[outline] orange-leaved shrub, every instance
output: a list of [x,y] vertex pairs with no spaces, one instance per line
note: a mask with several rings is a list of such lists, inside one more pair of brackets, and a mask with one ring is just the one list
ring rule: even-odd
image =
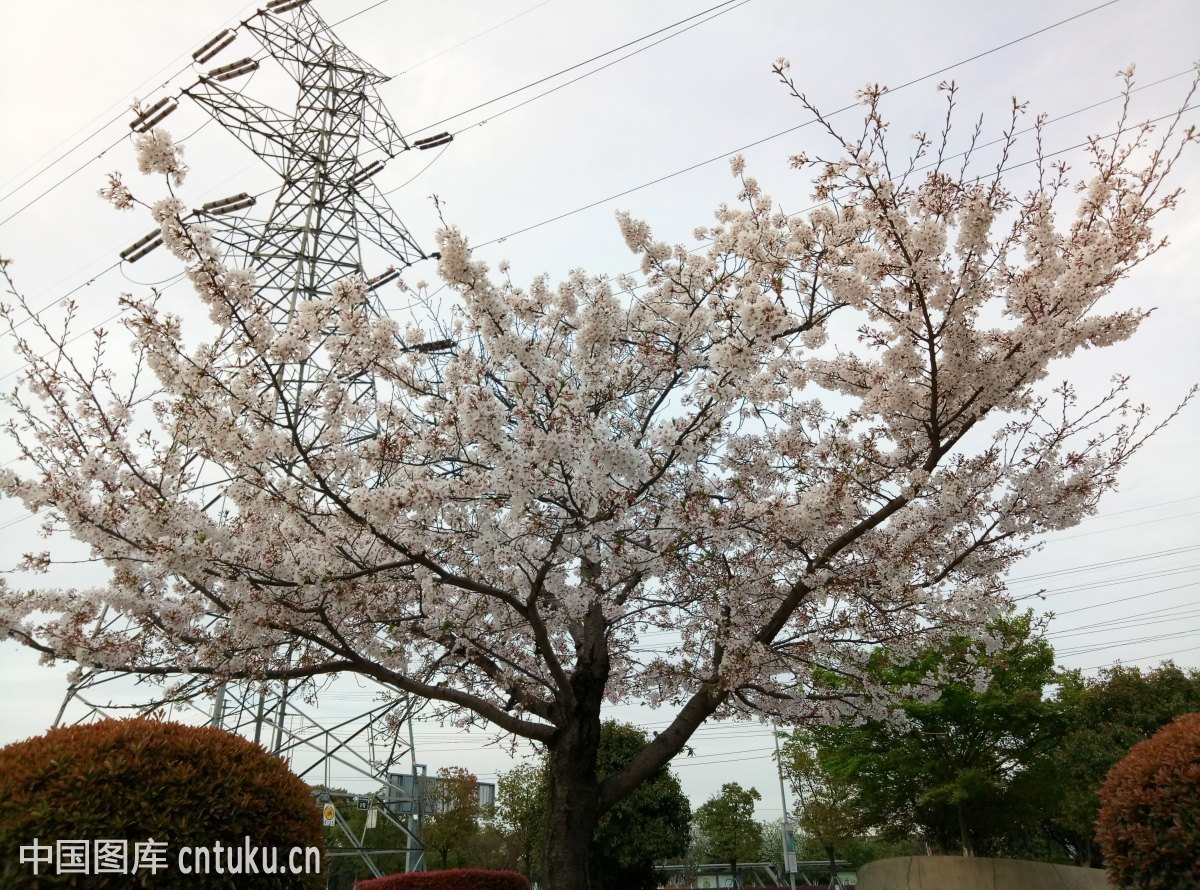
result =
[[[282,761],[259,746],[223,730],[139,717],[63,727],[0,749],[0,886],[11,888],[70,886],[94,888],[321,888],[321,874],[294,874],[292,865],[304,871],[314,854],[292,856],[292,848],[316,849],[316,859],[324,853],[321,813],[306,785]],[[79,861],[76,874],[59,874],[65,857],[33,849],[35,843],[53,851],[59,841],[87,842],[86,863]],[[53,856],[52,864],[41,863],[35,876],[31,858]],[[155,869],[147,852],[161,851],[163,867]]]
[[511,871],[462,868],[435,871],[395,874],[356,882],[354,890],[529,890],[530,886],[526,877],[518,872]]
[[1100,791],[1101,806],[1097,822],[1097,835],[1111,884],[1136,890],[1174,890],[1185,887],[1200,887],[1200,712],[1181,715],[1150,738],[1134,746],[1109,772]]

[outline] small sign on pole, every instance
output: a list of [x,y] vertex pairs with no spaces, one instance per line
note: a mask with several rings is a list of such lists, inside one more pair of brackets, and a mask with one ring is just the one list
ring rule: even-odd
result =
[[330,827],[336,825],[336,807],[331,803],[326,803],[323,807],[323,825],[326,827]]
[[368,810],[365,826],[365,829],[374,829],[377,825],[378,810],[373,807]]
[[362,798],[356,798],[356,803],[357,809],[362,810],[367,810],[369,805],[368,799]]

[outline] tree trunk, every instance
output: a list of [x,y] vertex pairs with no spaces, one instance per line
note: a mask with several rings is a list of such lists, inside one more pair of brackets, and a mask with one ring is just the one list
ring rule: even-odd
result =
[[829,860],[830,870],[830,887],[840,886],[840,881],[837,870],[835,850],[833,847],[826,847],[825,850]]
[[973,845],[966,821],[965,812],[960,802],[957,807],[959,825],[963,854],[964,857],[970,857],[974,855]]
[[550,890],[591,890],[589,849],[600,815],[600,786],[596,776],[596,765],[600,734],[599,697],[583,707],[592,713],[574,715],[561,726],[549,750],[546,850],[546,868]]

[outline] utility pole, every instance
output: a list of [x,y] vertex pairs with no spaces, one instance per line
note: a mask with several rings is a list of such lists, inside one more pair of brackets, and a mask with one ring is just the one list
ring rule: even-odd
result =
[[788,807],[780,757],[779,736],[779,731],[777,726],[773,731],[777,769],[783,813],[783,822],[781,828],[784,859],[784,867],[788,874],[791,890],[796,890],[795,877],[796,865],[795,838],[792,832],[788,812]]

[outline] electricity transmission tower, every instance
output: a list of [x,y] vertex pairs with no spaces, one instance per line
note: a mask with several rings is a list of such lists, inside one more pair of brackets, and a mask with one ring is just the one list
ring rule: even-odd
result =
[[[206,204],[194,213],[226,248],[226,264],[255,271],[257,294],[274,326],[285,327],[304,301],[328,296],[335,282],[354,274],[367,279],[370,297],[363,311],[382,312],[374,291],[415,262],[427,258],[372,180],[388,161],[409,148],[428,149],[451,141],[447,133],[408,144],[388,113],[376,89],[388,78],[344,46],[308,0],[273,0],[246,20],[214,36],[192,55],[197,64],[207,64],[245,32],[260,45],[262,53],[210,68],[182,92],[273,169],[283,181],[264,220],[233,215],[254,206],[257,198],[244,193]],[[370,777],[381,790],[370,805],[408,834],[408,869],[423,868],[418,825],[400,813],[420,813],[420,801],[410,800],[417,775],[411,721],[419,703],[404,695],[331,725],[298,703],[299,694],[313,691],[275,684],[223,685],[217,692],[209,723],[248,736],[289,757],[302,776],[316,774],[328,787],[331,763]],[[297,86],[294,108],[285,113],[240,91],[235,82],[255,72],[268,57],[281,65]],[[321,376],[321,350],[301,360],[278,365],[276,378],[298,398]],[[108,707],[91,701],[92,691],[113,679],[112,674],[96,670],[83,673],[71,686],[55,724],[63,721],[69,704],[87,706],[86,720]],[[129,126],[137,132],[149,131],[179,106],[170,96],[145,108]],[[349,849],[379,875],[363,837],[355,837],[340,810],[333,817],[351,843]],[[369,276],[362,255],[363,238],[387,254],[389,265]],[[121,253],[124,261],[135,262],[163,242],[157,230]],[[374,380],[365,373],[350,381],[355,400],[374,401]],[[412,761],[413,783],[406,789],[395,783],[402,757]],[[369,416],[347,435],[350,443],[374,434]],[[196,707],[186,684],[170,699],[179,706]],[[413,348],[428,352],[447,348],[451,344],[440,341]],[[302,773],[295,758],[306,752],[315,760]],[[104,614],[97,629],[122,621],[121,615]]]

